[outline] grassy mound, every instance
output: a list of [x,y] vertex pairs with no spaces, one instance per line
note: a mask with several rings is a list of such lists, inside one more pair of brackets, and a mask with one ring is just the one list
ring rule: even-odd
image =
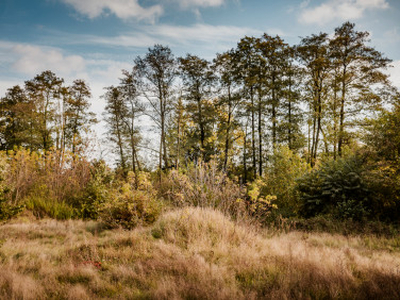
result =
[[346,237],[338,235],[292,232],[279,235],[257,230],[248,225],[235,223],[221,213],[212,209],[186,208],[164,213],[154,225],[129,231],[119,230],[105,230],[96,222],[19,219],[0,226],[0,299],[41,299],[45,298],[88,299],[130,298],[139,299],[245,299],[270,298],[274,299],[345,298],[363,299],[367,298],[400,299],[400,277],[398,267],[400,263],[400,239],[388,239],[371,236],[360,236]]

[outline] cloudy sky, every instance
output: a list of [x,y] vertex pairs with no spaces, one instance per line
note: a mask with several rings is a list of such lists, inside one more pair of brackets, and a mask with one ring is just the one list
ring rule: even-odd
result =
[[258,36],[265,32],[271,35],[277,34],[291,44],[297,44],[301,38],[321,31],[330,33],[345,21],[349,20],[357,24],[357,30],[368,30],[371,34],[371,44],[393,60],[394,67],[390,70],[394,83],[400,87],[400,0],[394,0],[194,0],[0,0],[0,96],[5,95],[6,89],[16,84],[20,84],[45,70],[50,69],[69,84],[75,79],[81,78],[87,80],[93,92],[92,110],[100,114],[104,106],[99,98],[103,91],[103,87],[118,83],[122,68],[129,69],[135,57],[143,54],[156,43],[170,46],[174,54],[178,56],[190,53],[209,59],[213,58],[215,53],[224,51],[234,47],[238,40],[246,35]]

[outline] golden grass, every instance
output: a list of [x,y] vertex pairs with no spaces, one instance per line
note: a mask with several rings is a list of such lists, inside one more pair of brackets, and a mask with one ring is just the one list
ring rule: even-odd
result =
[[271,231],[257,229],[249,225],[235,223],[221,213],[210,209],[186,208],[164,213],[153,226],[129,231],[117,230],[103,231],[100,225],[94,222],[42,220],[18,220],[0,226],[0,299],[41,299],[45,298],[68,299],[124,298],[135,299],[312,299],[330,298],[355,299],[400,299],[400,259],[399,240],[369,236],[349,236],[295,232],[278,234]]

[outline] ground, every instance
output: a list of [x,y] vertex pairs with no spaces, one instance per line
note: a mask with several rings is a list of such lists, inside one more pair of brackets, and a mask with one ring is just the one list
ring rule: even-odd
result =
[[0,299],[43,299],[47,298],[68,299],[107,299],[112,298],[127,299],[256,299],[260,298],[277,299],[368,299],[400,299],[400,237],[380,237],[372,235],[340,235],[295,231],[284,232],[266,228],[261,229],[242,221],[233,221],[216,210],[195,208],[184,208],[164,213],[155,224],[130,230],[105,230],[100,223],[92,221],[85,222],[80,220],[58,221],[50,219],[37,220],[30,216],[25,215],[0,226]]

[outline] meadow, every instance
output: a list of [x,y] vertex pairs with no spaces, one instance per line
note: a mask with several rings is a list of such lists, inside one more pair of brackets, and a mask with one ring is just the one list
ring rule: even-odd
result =
[[187,207],[164,211],[155,223],[145,226],[139,226],[131,230],[107,229],[98,221],[38,219],[28,212],[0,226],[0,298],[6,299],[221,299],[400,299],[400,237],[369,234],[348,235],[257,227],[245,220],[233,220],[222,212],[211,208]]

